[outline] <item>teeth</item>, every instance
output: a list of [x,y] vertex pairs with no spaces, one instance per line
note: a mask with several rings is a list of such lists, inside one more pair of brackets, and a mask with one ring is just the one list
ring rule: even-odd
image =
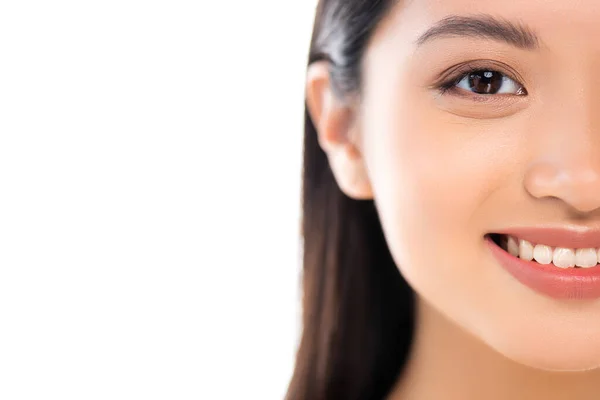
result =
[[525,240],[520,240],[519,243],[519,257],[522,259],[529,261],[533,260],[533,245],[529,242]]
[[529,261],[533,260],[540,264],[548,265],[552,264],[560,268],[570,268],[576,266],[582,268],[590,268],[599,265],[600,261],[600,248],[588,248],[580,249],[564,248],[560,247],[554,248],[550,246],[539,244],[534,244],[525,240],[510,236],[506,236],[504,244],[507,252],[513,256]]
[[509,235],[507,245],[507,249],[509,253],[510,254],[516,257],[519,256],[519,244],[517,240],[513,237]]
[[553,251],[551,247],[544,245],[539,245],[539,244],[534,247],[533,253],[533,257],[538,263],[543,264],[550,264],[553,259]]
[[598,263],[597,250],[589,248],[587,249],[577,249],[575,253],[575,265],[584,268],[594,267]]
[[558,267],[563,268],[575,267],[575,253],[573,249],[557,247],[554,251],[553,256],[553,264]]

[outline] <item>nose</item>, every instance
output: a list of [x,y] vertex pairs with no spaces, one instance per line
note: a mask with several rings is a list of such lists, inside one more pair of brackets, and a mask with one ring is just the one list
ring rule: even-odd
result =
[[600,209],[600,132],[596,132],[595,138],[591,135],[575,134],[555,145],[553,150],[548,147],[544,148],[544,153],[535,159],[527,168],[524,183],[526,189],[533,197],[540,198],[553,197],[561,200],[580,213],[588,213]]
[[592,65],[573,64],[572,68],[578,72],[567,80],[557,82],[552,102],[546,102],[541,110],[541,118],[535,120],[535,126],[530,127],[531,136],[528,148],[533,149],[534,153],[530,153],[529,164],[526,169],[524,179],[525,189],[536,198],[555,198],[560,200],[578,214],[587,214],[595,211],[600,212],[600,97],[597,90],[600,86],[600,76],[596,73],[598,66],[595,59]]

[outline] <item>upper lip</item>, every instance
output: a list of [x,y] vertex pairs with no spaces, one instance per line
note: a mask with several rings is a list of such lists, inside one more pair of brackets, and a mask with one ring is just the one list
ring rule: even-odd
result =
[[600,227],[591,228],[587,227],[583,228],[579,227],[555,227],[547,226],[545,227],[516,227],[494,232],[500,234],[509,235],[525,240],[534,244],[541,244],[553,247],[572,248],[600,248]]

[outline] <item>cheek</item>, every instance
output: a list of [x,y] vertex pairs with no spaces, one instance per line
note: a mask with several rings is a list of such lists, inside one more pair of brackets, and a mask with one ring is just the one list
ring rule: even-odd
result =
[[404,273],[412,274],[411,270],[436,259],[431,255],[440,255],[445,260],[464,260],[475,255],[480,249],[486,229],[485,215],[480,211],[487,198],[506,178],[511,172],[499,148],[510,148],[500,142],[504,139],[489,127],[477,127],[455,122],[439,112],[427,106],[392,97],[393,101],[385,102],[389,105],[396,104],[395,111],[379,107],[365,113],[363,129],[365,136],[365,156],[382,224],[390,245],[390,249]]
[[[460,122],[428,105],[392,97],[393,101],[377,101],[388,105],[370,108],[366,102],[362,129],[364,134],[364,153],[382,226],[391,253],[403,276],[418,294],[452,319],[464,326],[483,312],[493,309],[494,296],[488,294],[498,292],[498,282],[508,278],[498,274],[498,269],[489,268],[489,258],[483,236],[491,231],[502,212],[498,199],[506,196],[506,192],[498,193],[501,188],[515,185],[515,171],[521,170],[517,160],[525,155],[514,155],[516,135],[507,135],[508,130],[517,131],[520,127],[486,123]],[[476,310],[472,304],[479,304],[482,309]]]
[[[403,276],[418,294],[446,316],[506,356],[523,364],[546,369],[579,369],[599,365],[600,355],[600,321],[597,317],[600,303],[576,315],[569,309],[557,309],[557,304],[536,295],[513,279],[496,264],[484,243],[484,235],[509,220],[514,222],[523,197],[522,176],[528,158],[522,132],[531,130],[523,120],[477,122],[472,120],[461,122],[431,107],[380,93],[376,102],[365,101],[361,127],[364,137],[363,151],[380,219],[390,251]],[[590,351],[589,342],[594,343],[594,351]]]

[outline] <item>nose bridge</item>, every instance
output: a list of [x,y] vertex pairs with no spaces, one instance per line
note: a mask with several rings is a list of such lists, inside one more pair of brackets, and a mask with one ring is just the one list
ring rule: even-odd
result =
[[562,100],[554,103],[555,107],[549,108],[545,112],[548,132],[537,136],[536,155],[527,172],[525,183],[528,191],[536,197],[557,197],[579,212],[589,212],[600,208],[600,79],[595,78],[591,79],[599,82],[589,85],[590,82],[577,82],[576,86],[571,86],[571,95],[562,96]]
[[580,73],[577,78],[572,78],[573,96],[568,96],[562,104],[562,109],[555,114],[562,120],[555,125],[561,129],[554,132],[558,140],[559,148],[557,149],[563,164],[563,172],[573,179],[575,183],[595,183],[596,179],[600,180],[600,80],[594,72],[588,69],[588,73]]
[[598,112],[594,112],[589,101],[581,101],[576,106],[568,107],[560,113],[562,121],[556,124],[552,134],[555,138],[550,140],[549,147],[545,150],[552,156],[564,177],[573,180],[573,184],[586,182],[589,184],[593,183],[596,174],[600,180],[600,120],[597,115],[600,111],[600,102],[595,106]]

